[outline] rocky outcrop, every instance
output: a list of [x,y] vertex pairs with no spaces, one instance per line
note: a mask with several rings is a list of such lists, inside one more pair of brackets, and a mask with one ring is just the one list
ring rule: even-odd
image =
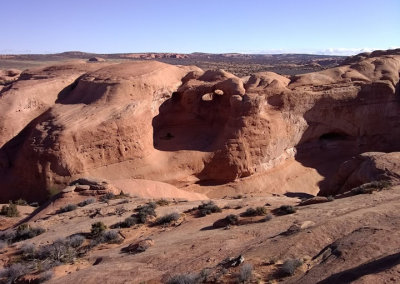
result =
[[[314,168],[324,178],[318,185],[322,194],[332,194],[337,190],[332,188],[335,173],[343,162],[356,155],[369,151],[392,152],[400,148],[396,138],[400,135],[400,106],[398,102],[399,86],[400,55],[392,51],[378,56],[369,56],[350,64],[318,72],[289,77],[269,72],[258,73],[249,77],[245,84],[240,78],[222,70],[204,71],[194,67],[173,66],[158,62],[137,62],[118,64],[107,64],[90,71],[83,71],[88,66],[101,66],[97,64],[87,64],[73,74],[79,78],[60,92],[47,90],[48,100],[44,107],[30,111],[18,122],[16,130],[10,131],[4,126],[0,130],[6,142],[0,150],[0,191],[6,200],[18,196],[46,196],[46,188],[54,186],[62,187],[74,179],[84,176],[111,179],[142,179],[160,181],[178,185],[211,183],[220,184],[263,175],[295,159],[305,167]],[[31,78],[59,78],[58,72],[70,67],[60,66],[24,74],[1,96],[0,107],[5,109],[12,90],[16,96],[23,96],[15,87]],[[9,117],[4,117],[5,125],[11,121]],[[38,90],[39,86],[31,85],[32,90]],[[302,191],[312,192],[305,187]]]
[[368,152],[357,156],[343,163],[339,168],[334,178],[330,188],[333,193],[342,193],[350,190],[358,186],[375,181],[389,181],[393,184],[398,184],[400,181],[400,152],[385,153],[377,152]]

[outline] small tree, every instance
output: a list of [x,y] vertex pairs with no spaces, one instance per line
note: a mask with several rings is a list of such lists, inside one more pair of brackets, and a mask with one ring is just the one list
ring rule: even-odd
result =
[[93,223],[91,227],[91,234],[92,238],[96,238],[101,236],[101,235],[107,228],[107,226],[102,222],[95,222],[97,223]]

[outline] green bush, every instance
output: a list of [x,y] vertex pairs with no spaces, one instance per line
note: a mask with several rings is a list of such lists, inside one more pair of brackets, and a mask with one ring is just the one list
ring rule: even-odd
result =
[[231,214],[225,217],[225,221],[230,225],[237,225],[239,224],[239,220],[238,216],[234,215],[235,214]]
[[263,207],[249,208],[242,214],[242,215],[246,217],[257,216],[262,216],[266,215],[268,211],[266,207],[262,206]]
[[206,203],[203,203],[197,207],[199,217],[203,217],[210,214],[215,213],[222,212],[221,208],[216,205],[213,201],[210,201]]
[[284,215],[291,214],[295,213],[297,211],[295,207],[291,205],[283,205],[281,206],[277,209],[277,213],[280,215]]
[[157,216],[155,210],[156,206],[157,207],[156,203],[152,202],[150,202],[146,204],[141,206],[138,206],[135,210],[136,212],[138,212],[131,217],[135,217],[138,219],[139,223],[146,223],[150,217],[155,217]]
[[159,218],[155,221],[155,225],[164,225],[169,224],[174,221],[176,221],[180,218],[180,214],[175,212],[176,213],[173,213],[167,214]]
[[30,225],[24,224],[22,224],[16,228],[14,239],[13,237],[12,242],[16,242],[24,240],[33,238],[45,232],[45,229],[38,227],[31,227]]
[[124,221],[116,223],[117,224],[112,225],[112,228],[129,228],[139,223],[139,221],[137,217],[136,217],[130,216],[132,217],[127,217]]
[[91,237],[94,238],[100,237],[103,232],[107,229],[107,226],[102,222],[96,222],[91,225]]

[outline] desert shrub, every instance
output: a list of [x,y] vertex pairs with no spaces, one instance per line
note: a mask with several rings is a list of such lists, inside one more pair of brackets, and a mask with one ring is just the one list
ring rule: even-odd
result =
[[247,217],[254,216],[262,216],[267,214],[267,208],[263,206],[262,207],[250,208],[247,209],[242,215]]
[[269,221],[274,217],[270,214],[268,214],[265,216],[266,217],[259,221],[262,222],[268,222]]
[[304,263],[299,259],[289,259],[285,261],[280,268],[279,272],[280,272],[282,276],[290,276],[294,274],[297,268],[301,266]]
[[173,213],[167,214],[159,218],[155,221],[155,225],[163,225],[170,224],[172,222],[176,221],[180,218],[180,214],[175,212]]
[[123,215],[127,210],[122,206],[119,206],[115,208],[115,214],[119,216]]
[[22,225],[18,226],[16,230],[8,230],[0,232],[0,240],[4,241],[8,243],[12,243],[17,242],[23,240],[29,239],[41,234],[45,231],[43,228],[37,227],[32,227],[26,224],[20,224]]
[[12,240],[15,238],[16,234],[15,230],[12,230],[11,229],[4,231],[0,231],[0,240],[1,240],[7,243],[8,245],[8,243],[12,243]]
[[295,207],[291,205],[283,205],[281,206],[277,209],[277,213],[280,215],[284,215],[291,214],[295,213],[297,211]]
[[108,230],[103,232],[100,237],[100,242],[105,243],[118,243],[121,241],[121,237],[119,236],[119,232],[115,230]]
[[0,250],[6,247],[8,246],[6,245],[8,245],[6,241],[2,240],[0,240]]
[[53,272],[51,271],[47,271],[43,272],[43,273],[39,275],[38,282],[41,283],[45,282],[49,280],[53,277]]
[[19,217],[20,215],[20,213],[17,208],[16,204],[14,204],[10,201],[9,205],[3,205],[0,211],[0,215],[3,215],[7,217]]
[[75,235],[73,236],[72,236],[67,239],[69,246],[73,247],[71,248],[76,248],[80,247],[83,243],[85,239],[82,235]]
[[163,198],[158,200],[157,199],[156,204],[159,206],[167,206],[171,203],[169,201]]
[[170,278],[166,283],[169,284],[192,284],[199,283],[199,275],[195,274],[180,274],[182,275],[177,275]]
[[76,249],[70,246],[70,242],[66,239],[58,239],[52,244],[46,245],[39,248],[36,254],[36,258],[43,260],[45,259],[51,262],[55,266],[61,263],[71,263],[77,255]]
[[102,195],[99,200],[103,202],[106,202],[112,199],[114,199],[117,197],[112,193],[107,193],[103,195]]
[[124,221],[120,222],[117,223],[112,226],[112,228],[129,228],[139,223],[138,218],[136,217],[134,217],[130,216],[132,217],[127,217]]
[[35,255],[36,248],[34,244],[30,244],[26,243],[20,247],[19,252],[23,257],[25,259],[33,259]]
[[156,217],[156,215],[155,208],[157,207],[156,203],[152,202],[149,202],[144,205],[140,206],[138,206],[135,210],[137,213],[132,217],[137,217],[139,223],[146,223],[150,217]]
[[198,209],[198,216],[201,217],[214,213],[220,212],[222,211],[221,208],[216,205],[213,201],[210,201],[206,203],[202,203],[202,204],[198,206],[197,211]]
[[244,283],[247,281],[251,279],[253,271],[253,267],[251,264],[247,263],[245,263],[240,269],[240,271],[238,277],[239,283]]
[[33,238],[45,232],[45,229],[38,227],[30,227],[32,226],[25,224],[21,224],[23,225],[18,226],[15,232],[15,236],[12,240],[12,242],[16,242],[24,240]]
[[226,222],[230,225],[238,225],[239,221],[239,219],[237,215],[231,214],[229,215],[224,218]]
[[102,222],[96,222],[91,225],[91,234],[92,238],[96,238],[100,236],[107,228],[107,226]]
[[25,200],[21,199],[17,199],[19,200],[14,201],[14,204],[22,206],[27,206],[28,204]]
[[77,209],[77,206],[74,204],[68,204],[68,205],[61,207],[58,211],[57,209],[57,213],[63,213],[72,211]]
[[124,204],[129,203],[129,200],[125,198],[124,198],[117,204]]
[[80,207],[83,207],[96,202],[96,199],[94,198],[89,198],[83,201],[78,203],[79,208]]
[[351,192],[351,193],[355,195],[362,194],[370,194],[375,191],[380,191],[387,188],[391,186],[391,182],[389,181],[372,181],[374,182],[366,183],[364,184],[352,189]]
[[15,283],[18,278],[24,275],[29,271],[27,269],[23,264],[19,263],[15,263],[10,266],[0,271],[0,278],[6,278],[7,280],[6,284],[7,283]]

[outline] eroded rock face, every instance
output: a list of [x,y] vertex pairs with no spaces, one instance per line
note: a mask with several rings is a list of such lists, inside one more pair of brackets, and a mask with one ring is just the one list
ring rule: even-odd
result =
[[381,152],[368,152],[357,156],[343,163],[339,168],[334,178],[330,188],[333,193],[342,193],[352,189],[363,184],[375,181],[390,181],[394,184],[398,184],[400,180],[400,152],[383,153]]
[[[0,191],[5,200],[21,197],[46,196],[46,189],[55,185],[60,187],[81,176],[88,176],[110,179],[148,179],[178,184],[203,183],[224,183],[265,173],[293,158],[307,167],[315,168],[325,179],[319,184],[322,194],[332,194],[332,180],[341,163],[355,155],[369,151],[389,152],[398,150],[399,145],[396,138],[400,135],[399,79],[400,55],[392,51],[388,54],[370,55],[351,64],[318,72],[288,77],[269,72],[258,73],[249,77],[245,83],[239,78],[225,71],[203,71],[194,67],[181,67],[155,62],[140,62],[117,64],[89,64],[93,69],[73,73],[78,77],[72,85],[70,76],[61,92],[49,91],[49,100],[40,111],[30,111],[17,125],[19,130],[12,132],[0,127],[8,142],[0,149]],[[22,76],[7,92],[14,90],[16,96],[21,95],[15,88],[21,79],[40,77],[43,71]],[[8,101],[3,88],[0,107],[6,108]],[[59,77],[50,67],[48,76]],[[10,117],[4,117],[4,121],[10,122]],[[67,67],[58,66],[57,71]]]

